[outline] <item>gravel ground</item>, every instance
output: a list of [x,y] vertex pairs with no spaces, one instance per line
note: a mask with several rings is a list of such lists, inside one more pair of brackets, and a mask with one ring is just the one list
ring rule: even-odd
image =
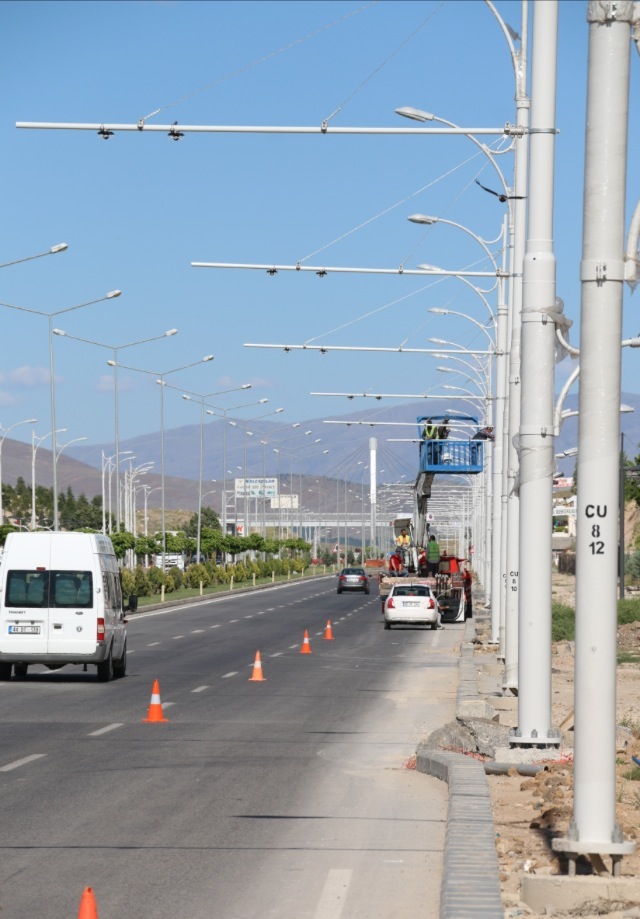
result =
[[[565,834],[572,815],[573,773],[571,756],[563,761],[550,764],[549,769],[533,778],[524,778],[515,774],[489,777],[500,870],[500,878],[506,919],[529,914],[531,910],[518,899],[522,874],[528,872],[544,875],[566,874],[566,867],[551,849],[551,839]],[[632,755],[640,757],[640,665],[634,663],[618,665],[617,699],[618,727],[617,784],[617,819],[623,830],[625,840],[636,840],[640,832],[640,769],[632,762]],[[566,641],[553,645],[552,672],[553,701],[552,722],[562,730],[563,747],[572,748],[574,644]],[[615,919],[640,915],[639,905],[632,903],[601,903],[568,913],[552,912],[555,917],[579,916],[583,919],[605,915]],[[574,606],[576,581],[573,576],[557,574],[553,582],[553,600]],[[619,628],[619,648],[640,654],[640,622]],[[640,852],[622,859],[622,877],[640,876]],[[480,667],[489,650],[485,645],[487,636],[480,627],[476,636],[482,640],[476,653]],[[517,722],[517,708],[500,713],[500,723],[515,726]],[[591,874],[595,871],[585,857],[578,860],[578,873]],[[634,769],[638,779],[628,777]]]

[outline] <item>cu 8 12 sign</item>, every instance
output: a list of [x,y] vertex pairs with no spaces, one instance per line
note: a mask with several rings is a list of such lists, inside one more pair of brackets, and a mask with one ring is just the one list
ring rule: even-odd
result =
[[608,509],[606,505],[600,505],[588,504],[585,508],[585,516],[589,521],[590,530],[589,534],[592,541],[588,544],[592,555],[605,555],[605,543],[601,536],[602,527],[598,520],[606,518]]

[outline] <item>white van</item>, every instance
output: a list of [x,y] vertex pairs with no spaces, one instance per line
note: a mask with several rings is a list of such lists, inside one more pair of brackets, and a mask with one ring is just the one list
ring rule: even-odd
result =
[[0,560],[0,680],[9,680],[13,669],[16,677],[25,677],[29,664],[42,664],[52,670],[71,664],[96,664],[98,681],[104,682],[126,674],[126,631],[119,571],[111,540],[103,535],[79,533],[44,532],[24,533],[9,533]]

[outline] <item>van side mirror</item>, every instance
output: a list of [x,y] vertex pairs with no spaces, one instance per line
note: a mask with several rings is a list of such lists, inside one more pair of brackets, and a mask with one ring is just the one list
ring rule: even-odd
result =
[[128,611],[135,613],[138,607],[138,599],[137,595],[130,595],[128,599],[128,605],[124,608]]

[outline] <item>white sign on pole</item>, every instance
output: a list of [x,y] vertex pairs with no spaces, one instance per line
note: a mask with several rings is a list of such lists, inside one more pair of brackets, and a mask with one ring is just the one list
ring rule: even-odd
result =
[[271,478],[256,477],[252,478],[235,478],[235,493],[236,497],[245,498],[243,497],[252,498],[260,497],[273,498],[278,495],[278,479],[275,477]]

